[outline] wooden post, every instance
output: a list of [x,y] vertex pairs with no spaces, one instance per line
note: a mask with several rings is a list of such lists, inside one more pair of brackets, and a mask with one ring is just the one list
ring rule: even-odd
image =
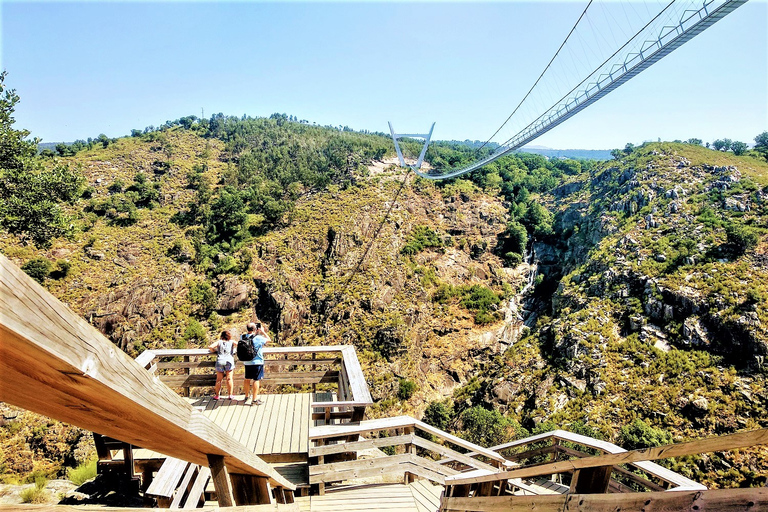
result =
[[224,456],[209,454],[207,456],[212,478],[217,495],[218,503],[220,507],[230,507],[235,505],[235,500],[233,490],[227,469],[224,463]]
[[125,470],[126,478],[129,482],[133,478],[134,474],[134,459],[132,449],[132,445],[128,443],[123,443],[123,447]]
[[[312,392],[315,393],[317,392],[317,383],[312,383]],[[312,360],[314,360],[317,358],[317,354],[316,352],[312,352]],[[311,370],[314,371],[316,367],[315,365],[311,365]]]
[[586,494],[603,493],[607,492],[610,481],[610,477],[614,466],[602,466],[591,468],[582,468],[574,472],[569,492],[577,494]]
[[[321,496],[325,494],[325,482],[318,482],[318,494]],[[319,454],[317,464],[320,465],[324,464],[324,456]],[[316,439],[317,446],[323,446],[325,443],[324,439]]]
[[257,504],[262,505],[266,505],[274,503],[272,497],[272,495],[268,478],[262,477],[252,477],[251,479],[255,485],[256,491]]
[[[188,397],[191,395],[189,386],[185,386],[183,389],[183,396]],[[186,375],[190,375],[191,371],[189,367],[185,367],[184,370],[184,374]],[[190,362],[190,357],[188,356],[184,356],[183,360],[186,364]]]
[[[415,476],[411,473],[406,471],[404,474],[404,483],[407,485],[415,481]],[[404,452],[408,454],[414,454],[414,448],[413,443],[409,443],[404,446]],[[414,427],[407,427],[403,429],[403,435],[414,435]]]

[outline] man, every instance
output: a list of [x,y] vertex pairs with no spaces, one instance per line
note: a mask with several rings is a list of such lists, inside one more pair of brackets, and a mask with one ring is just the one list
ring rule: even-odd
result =
[[[254,358],[250,361],[243,361],[245,369],[244,391],[245,397],[244,405],[260,405],[264,402],[257,398],[260,386],[260,381],[264,376],[264,367],[263,348],[271,339],[262,327],[261,323],[254,323],[252,322],[247,325],[247,333],[246,337],[250,339],[253,344],[255,352]],[[253,390],[251,396],[251,389]]]

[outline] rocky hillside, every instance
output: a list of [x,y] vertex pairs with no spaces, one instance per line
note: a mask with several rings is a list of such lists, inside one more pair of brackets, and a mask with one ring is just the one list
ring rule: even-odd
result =
[[[72,226],[67,236],[50,238],[50,244],[28,245],[24,232],[9,230],[0,237],[0,250],[133,357],[148,347],[204,347],[223,328],[241,329],[253,317],[267,324],[278,345],[352,344],[356,346],[376,403],[370,416],[408,413],[487,445],[530,433],[565,427],[633,448],[765,425],[766,288],[764,238],[768,165],[756,157],[737,157],[687,144],[650,144],[626,153],[623,160],[599,163],[517,155],[499,161],[463,180],[437,183],[420,180],[395,167],[386,137],[302,124],[286,116],[244,120],[217,115],[208,120],[186,118],[121,139],[83,143],[66,156],[48,156],[45,167],[67,166],[82,178],[83,195],[63,206]],[[86,433],[7,407],[0,433],[3,453],[31,453],[32,458],[4,455],[0,463],[6,479],[61,475],[63,467],[85,460]],[[707,483],[746,485],[764,482],[767,467],[754,450],[670,462],[671,467]],[[429,157],[438,166],[474,157],[471,150],[456,143],[431,147]]]
[[[688,144],[647,144],[618,160],[599,165],[592,172],[574,175],[542,198],[555,214],[555,234],[533,244],[542,275],[538,299],[545,312],[533,330],[505,354],[491,376],[480,381],[470,399],[471,403],[491,403],[535,432],[569,425],[589,430],[630,448],[766,426],[766,381],[768,273],[765,238],[768,175],[765,161],[736,157]],[[721,453],[671,462],[669,466],[709,485],[747,485],[764,482],[768,473],[763,449],[737,453]]]

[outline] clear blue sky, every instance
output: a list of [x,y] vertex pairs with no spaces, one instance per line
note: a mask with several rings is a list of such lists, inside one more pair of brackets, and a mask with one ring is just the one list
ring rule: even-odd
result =
[[[124,2],[22,2],[5,0],[2,4],[2,68],[8,71],[7,84],[21,95],[16,113],[17,125],[46,141],[70,141],[104,133],[113,137],[182,116],[218,113],[260,116],[282,111],[320,124],[347,125],[355,129],[386,131],[389,119],[400,132],[425,131],[434,120],[436,139],[487,139],[521,99],[565,37],[587,2],[398,3]],[[768,127],[768,0],[753,0],[593,106],[534,142],[549,147],[608,149],[646,140],[701,138],[707,141],[725,137],[749,142]]]

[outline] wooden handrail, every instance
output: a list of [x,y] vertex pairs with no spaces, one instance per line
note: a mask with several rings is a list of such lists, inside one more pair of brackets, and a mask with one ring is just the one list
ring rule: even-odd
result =
[[[612,443],[571,432],[562,430],[551,431],[491,447],[490,449],[499,452],[531,444],[547,441],[566,441],[598,450],[604,454],[607,453],[614,454],[627,452],[628,451]],[[631,464],[657,478],[678,487],[687,488],[705,488],[698,483],[655,463],[648,461],[640,461]]]
[[394,417],[363,421],[353,424],[327,425],[309,428],[309,440],[315,440],[342,437],[402,428],[415,428],[436,436],[455,445],[472,451],[487,458],[501,463],[505,462],[505,458],[497,453],[455,436],[408,416]]
[[[296,355],[307,354],[337,354],[333,361],[312,359],[264,360],[267,366],[274,364],[281,366],[296,365],[316,365],[337,363],[340,371],[344,373],[342,383],[349,388],[345,389],[351,395],[348,399],[337,402],[313,402],[311,407],[339,407],[343,406],[358,407],[367,407],[373,403],[368,386],[358,360],[354,347],[345,345],[335,346],[277,347],[263,347],[264,356]],[[136,358],[136,362],[147,369],[155,362],[161,358],[167,358],[187,356],[201,357],[206,356],[215,356],[207,349],[154,349],[145,351]]]
[[[586,468],[594,468],[662,459],[687,455],[739,449],[768,443],[768,429],[757,430],[657,447],[649,448],[566,461],[556,462],[527,468],[525,467],[492,475],[464,478],[460,476],[454,477],[445,483],[453,485],[464,485],[513,478],[527,478],[573,471]],[[697,483],[698,489],[706,488]]]

